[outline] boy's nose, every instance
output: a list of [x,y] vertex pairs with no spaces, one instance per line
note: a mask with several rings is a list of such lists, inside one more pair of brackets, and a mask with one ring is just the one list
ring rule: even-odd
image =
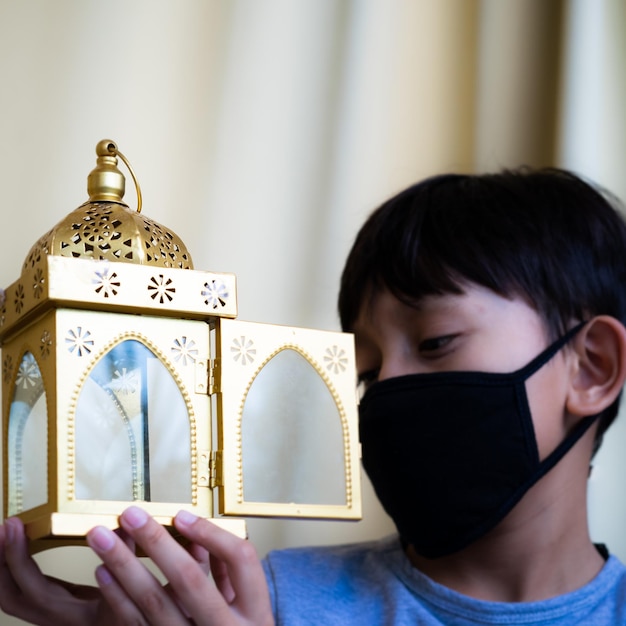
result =
[[426,370],[423,365],[422,365],[414,359],[396,356],[384,360],[379,370],[378,377],[378,381],[405,375],[425,372]]

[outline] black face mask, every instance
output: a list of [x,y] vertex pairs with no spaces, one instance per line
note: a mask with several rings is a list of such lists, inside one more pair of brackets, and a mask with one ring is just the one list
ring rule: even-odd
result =
[[587,416],[546,459],[540,461],[524,382],[546,363],[583,327],[579,324],[524,367],[513,373],[449,372],[407,375],[378,382],[368,389],[360,403],[360,434],[364,467],[383,506],[395,523],[402,539],[413,546],[417,553],[428,558],[436,558],[461,550],[496,526],[534,484],[559,461],[587,430],[598,416]]

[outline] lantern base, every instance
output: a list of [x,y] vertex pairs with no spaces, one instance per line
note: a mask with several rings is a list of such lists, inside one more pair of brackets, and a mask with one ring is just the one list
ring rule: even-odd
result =
[[[103,526],[113,530],[119,529],[119,514],[84,514],[52,513],[51,515],[25,523],[26,534],[29,539],[29,553],[34,554],[52,548],[67,546],[86,546],[86,535],[90,529],[96,526]],[[247,538],[246,522],[242,519],[212,518],[205,518],[241,538]],[[172,516],[155,516],[154,519],[165,527],[178,542],[185,543],[185,539],[174,528]]]

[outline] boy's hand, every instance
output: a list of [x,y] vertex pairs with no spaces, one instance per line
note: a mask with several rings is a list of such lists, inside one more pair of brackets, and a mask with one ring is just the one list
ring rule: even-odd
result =
[[[96,570],[96,577],[102,593],[121,623],[162,625],[195,624],[199,626],[261,625],[268,626],[274,623],[264,574],[260,562],[252,545],[209,522],[185,512],[179,513],[175,519],[176,529],[191,542],[187,550],[178,544],[165,529],[138,507],[130,507],[121,515],[121,527],[159,568],[170,584],[163,586],[114,532],[102,527],[94,528],[88,535],[88,543],[105,563]],[[206,573],[210,565],[212,580]]]
[[[270,626],[273,622],[264,574],[252,545],[207,521],[180,512],[175,521],[176,529],[192,542],[186,550],[176,542],[164,528],[135,507],[131,507],[121,517],[122,526],[152,559],[170,582],[164,588],[134,555],[134,550],[114,533],[104,528],[93,529],[88,536],[88,542],[105,563],[97,569],[96,576],[101,589],[64,582],[43,575],[29,553],[22,523],[18,518],[8,520],[0,528],[0,607],[5,613],[42,626],[113,626],[132,623],[174,626],[178,624],[216,625],[225,626],[238,624]],[[207,577],[209,567],[214,579]]]
[[7,614],[41,626],[83,626],[87,624],[98,626],[112,626],[119,624],[97,588],[78,585],[54,579],[43,575],[35,562],[29,555],[22,522],[17,518],[13,518],[0,525],[0,609]]

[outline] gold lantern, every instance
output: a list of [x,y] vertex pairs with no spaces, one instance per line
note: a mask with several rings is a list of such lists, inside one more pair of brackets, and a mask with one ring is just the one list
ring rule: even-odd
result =
[[[348,334],[238,321],[235,275],[195,270],[186,246],[173,232],[141,214],[141,193],[132,169],[113,141],[103,140],[96,147],[97,165],[88,178],[89,199],[37,241],[25,259],[20,277],[7,288],[0,316],[2,358],[4,517],[17,515],[24,521],[33,552],[54,546],[83,543],[86,532],[97,523],[116,529],[121,511],[134,501],[171,529],[175,512],[184,508],[245,536],[245,516],[359,519],[361,507],[353,337]],[[138,210],[131,210],[123,201],[126,179],[117,167],[119,156],[136,182]]]

